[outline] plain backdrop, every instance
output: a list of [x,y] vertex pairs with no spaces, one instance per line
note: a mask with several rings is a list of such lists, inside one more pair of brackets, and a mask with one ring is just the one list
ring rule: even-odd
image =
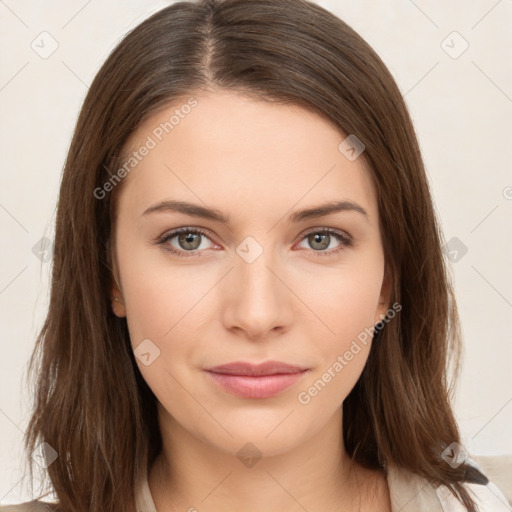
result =
[[[393,74],[407,102],[417,132],[442,229],[448,245],[444,254],[452,266],[465,343],[462,375],[458,383],[454,404],[466,450],[475,455],[512,454],[512,383],[510,366],[512,359],[512,165],[512,58],[512,0],[436,1],[389,0],[385,1],[324,0],[316,2],[345,20],[376,50]],[[43,236],[52,241],[55,209],[63,165],[78,112],[91,81],[113,47],[127,31],[170,2],[143,0],[104,1],[92,0],[0,0],[0,67],[1,151],[0,222],[2,241],[0,268],[1,349],[0,366],[0,503],[10,503],[29,498],[23,484],[22,441],[31,406],[31,394],[25,382],[27,363],[46,312],[52,248],[44,250]]]

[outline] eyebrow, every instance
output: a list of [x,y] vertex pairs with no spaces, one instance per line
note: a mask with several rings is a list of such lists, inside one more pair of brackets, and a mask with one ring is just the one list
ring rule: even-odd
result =
[[[230,217],[219,210],[187,202],[183,201],[169,200],[165,200],[151,206],[145,210],[141,216],[148,215],[152,213],[159,212],[179,213],[211,220],[224,224],[230,224]],[[368,221],[368,214],[363,207],[351,201],[334,201],[309,208],[298,210],[291,214],[288,218],[288,222],[293,223],[297,223],[306,220],[346,211],[354,211],[364,215]]]

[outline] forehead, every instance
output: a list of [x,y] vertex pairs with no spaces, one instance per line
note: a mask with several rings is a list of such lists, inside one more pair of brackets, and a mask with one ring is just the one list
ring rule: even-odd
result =
[[[133,159],[133,152],[139,152],[136,164],[124,180],[121,201],[140,213],[152,202],[170,197],[199,200],[219,208],[229,205],[260,216],[278,206],[286,211],[299,202],[303,205],[334,199],[350,199],[364,204],[371,217],[375,217],[376,201],[375,192],[363,158],[350,161],[339,148],[346,135],[330,121],[297,105],[286,105],[255,100],[239,94],[223,91],[197,94],[175,102],[146,120],[131,136],[124,148],[124,160]],[[144,146],[151,149],[141,151]]]

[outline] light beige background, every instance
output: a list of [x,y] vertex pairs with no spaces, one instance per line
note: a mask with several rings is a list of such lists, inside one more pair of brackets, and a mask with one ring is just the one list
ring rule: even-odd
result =
[[[445,1],[394,0],[386,1],[325,0],[316,2],[342,18],[369,42],[389,67],[407,101],[421,145],[437,209],[447,242],[468,248],[452,264],[465,341],[465,359],[455,403],[466,449],[473,455],[512,455],[512,381],[510,364],[512,360],[512,139],[512,31],[512,0]],[[29,416],[30,394],[24,383],[27,362],[47,307],[48,283],[51,262],[38,259],[32,249],[45,236],[53,240],[54,214],[61,172],[77,115],[90,82],[113,47],[128,30],[170,2],[139,0],[110,1],[84,0],[0,0],[0,96],[1,122],[0,223],[2,242],[0,266],[1,351],[0,364],[0,503],[13,503],[29,497],[20,482],[23,475],[22,437]],[[49,49],[58,42],[57,50],[44,59],[31,46]]]

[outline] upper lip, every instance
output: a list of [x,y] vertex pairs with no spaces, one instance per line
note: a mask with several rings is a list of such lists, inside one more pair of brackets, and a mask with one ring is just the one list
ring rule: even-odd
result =
[[253,364],[248,362],[238,361],[205,369],[214,373],[218,373],[236,375],[264,375],[287,374],[298,373],[308,369],[299,366],[293,365],[278,361],[268,361],[257,364]]

